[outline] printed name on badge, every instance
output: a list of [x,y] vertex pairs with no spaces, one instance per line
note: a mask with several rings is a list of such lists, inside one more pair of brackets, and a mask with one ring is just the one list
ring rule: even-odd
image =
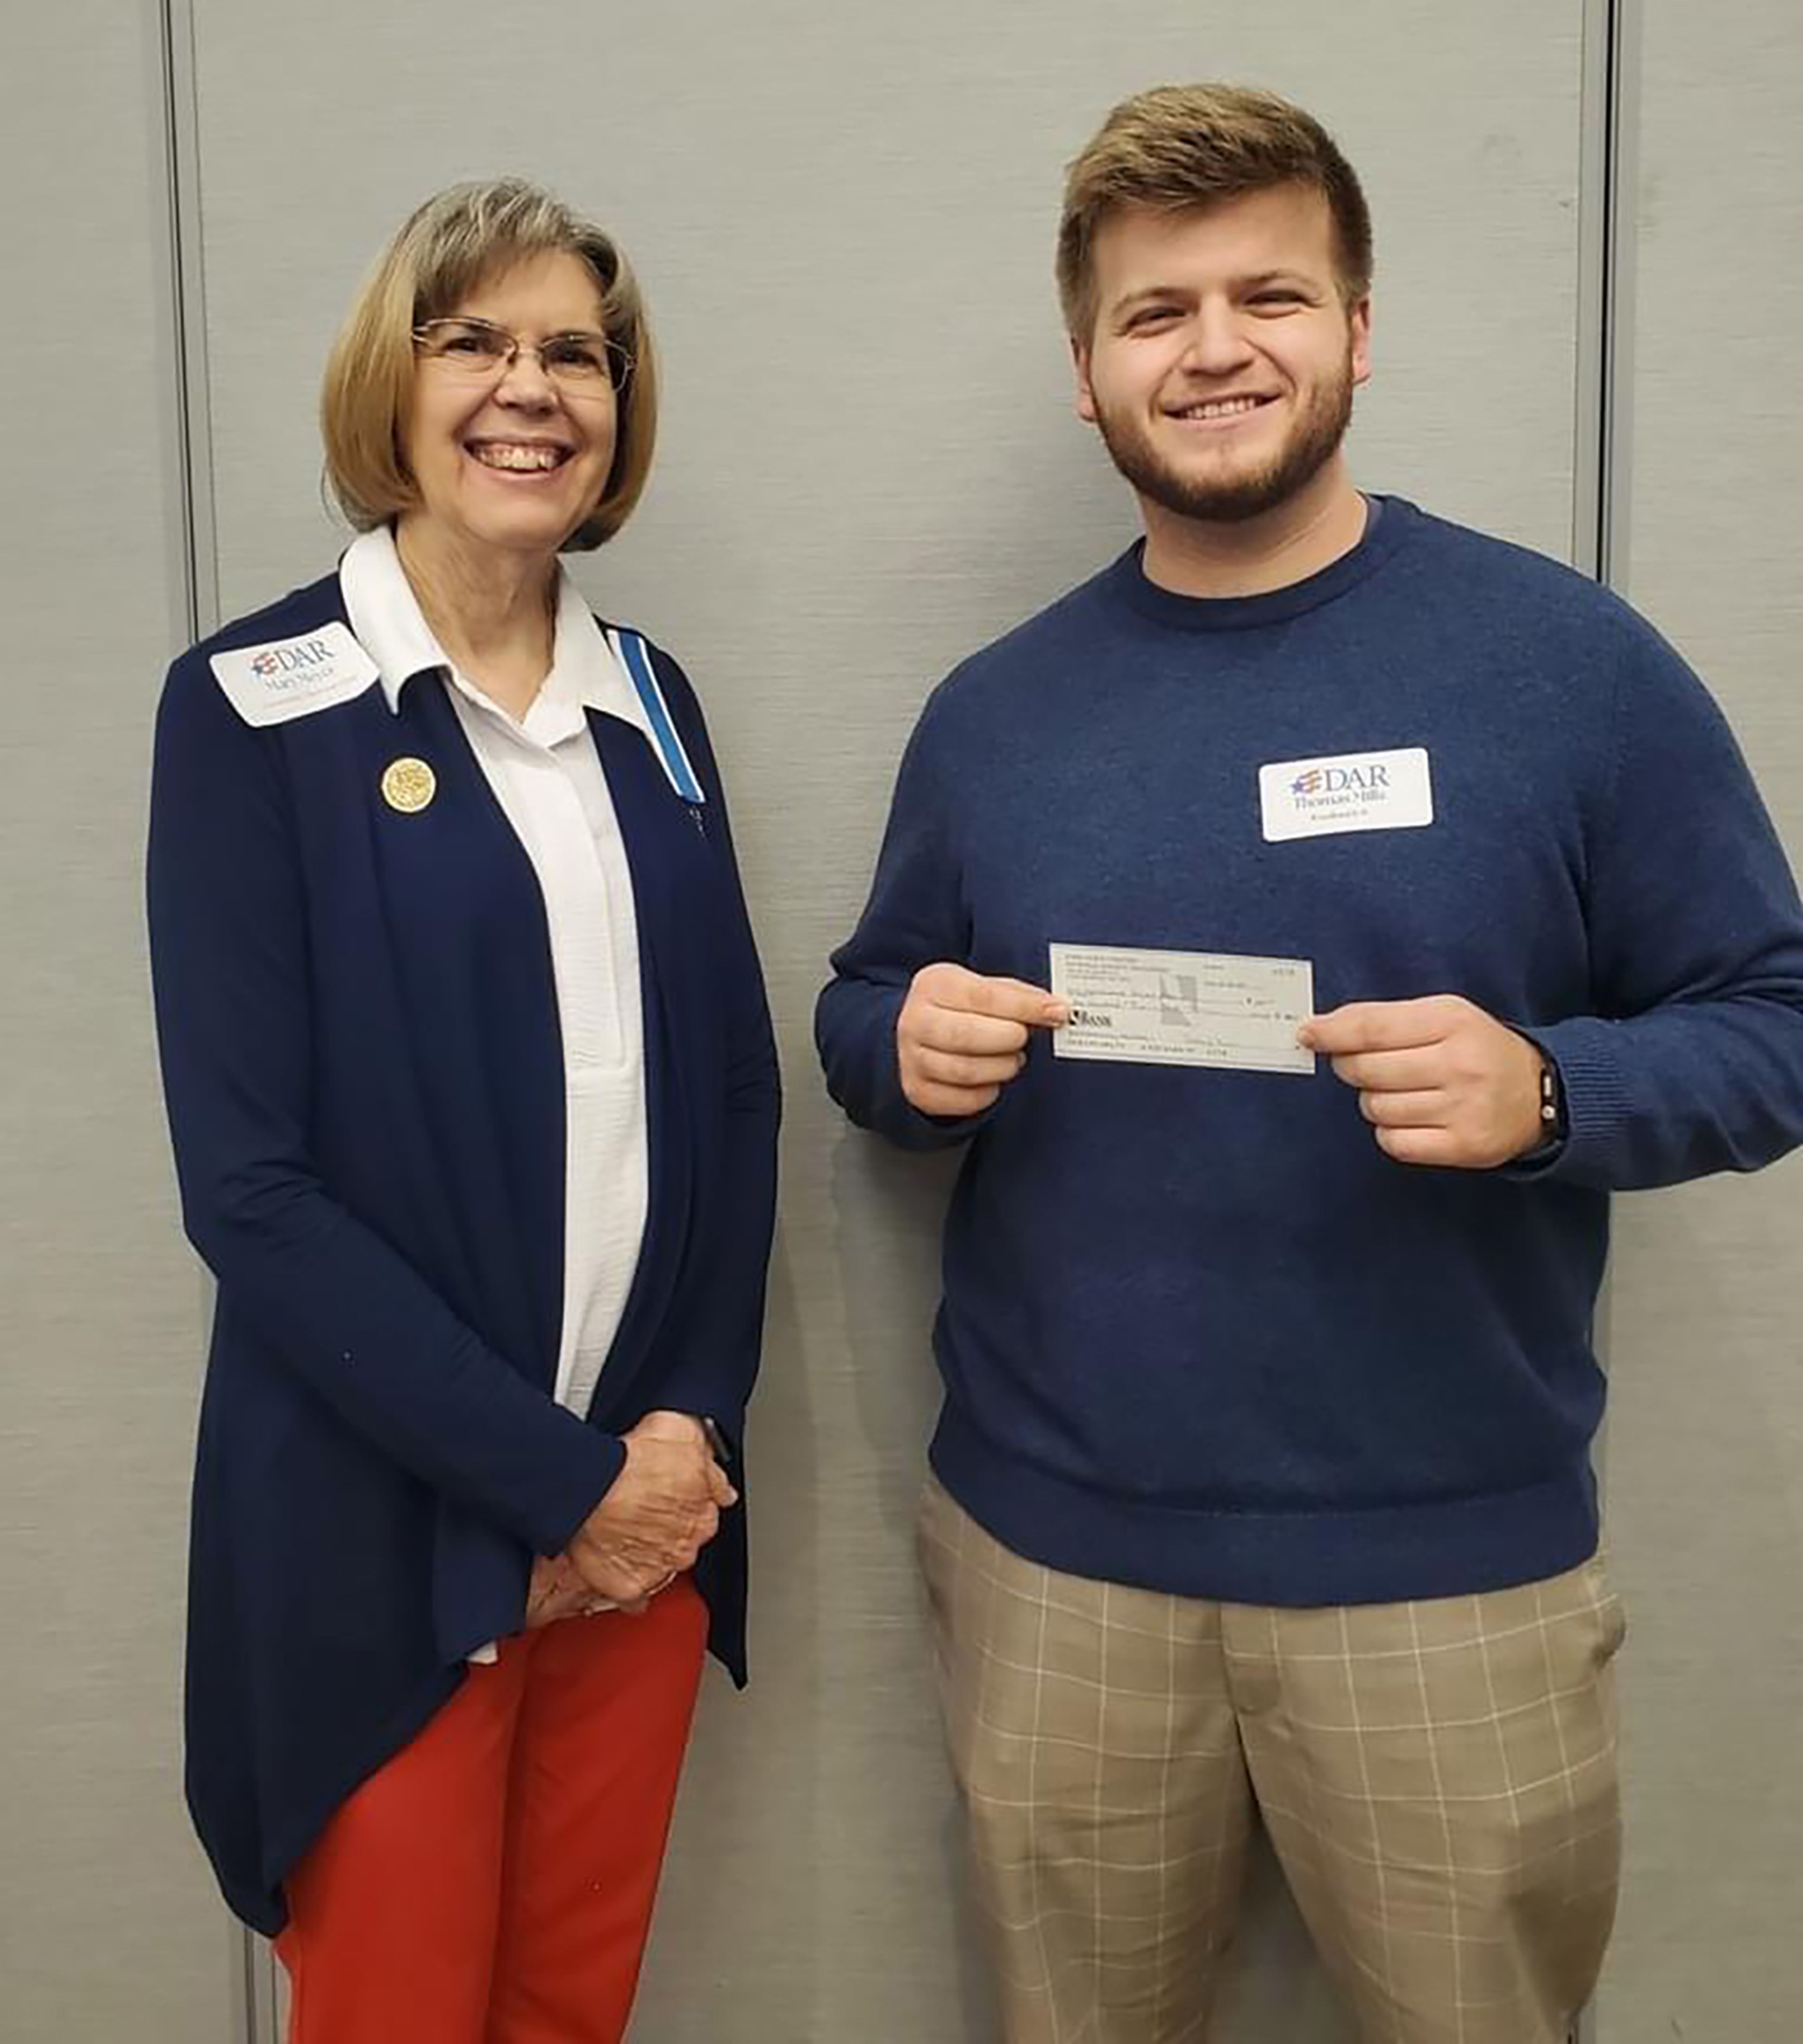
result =
[[1422,828],[1435,821],[1428,754],[1419,747],[1287,761],[1263,766],[1259,776],[1263,839],[1276,842],[1344,832]]
[[212,671],[233,706],[246,722],[257,728],[278,724],[354,698],[376,681],[377,665],[343,623],[333,620],[298,637],[213,655],[209,659]]
[[1069,1004],[1072,1019],[1051,1034],[1055,1057],[1304,1074],[1315,1071],[1314,1055],[1297,1043],[1297,1031],[1313,1010],[1313,966],[1305,960],[1053,943],[1050,946],[1050,990]]

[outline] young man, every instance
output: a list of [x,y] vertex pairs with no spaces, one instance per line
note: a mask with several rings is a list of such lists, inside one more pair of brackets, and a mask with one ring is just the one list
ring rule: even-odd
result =
[[1374,2044],[1551,2044],[1591,1992],[1613,1918],[1619,1845],[1611,1667],[1623,1623],[1601,1566],[1589,1446],[1604,1403],[1590,1335],[1613,1191],[1759,1166],[1803,1139],[1803,914],[1782,853],[1724,722],[1682,661],[1619,601],[1563,567],[1352,487],[1340,444],[1369,363],[1371,226],[1355,173],[1311,117],[1269,95],[1205,86],[1153,91],[1118,107],[1071,171],[1057,260],[1078,399],[1141,505],[1144,544],[959,668],[933,697],[907,751],[869,905],[820,1002],[817,1035],[832,1092],[854,1120],[911,1147],[970,1143],[948,1225],[936,1349],[947,1389],[921,1528],[947,1720],[1013,2044],[1165,2044],[1202,2036],[1256,1806],[1322,1954]]

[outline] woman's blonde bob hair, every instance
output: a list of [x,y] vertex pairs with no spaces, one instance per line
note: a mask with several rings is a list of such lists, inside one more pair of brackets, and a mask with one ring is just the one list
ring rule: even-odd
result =
[[356,529],[367,531],[420,504],[420,494],[402,457],[402,434],[411,407],[417,365],[413,331],[422,321],[452,313],[475,286],[524,259],[552,253],[570,253],[586,263],[596,278],[605,333],[624,351],[626,365],[617,376],[617,446],[600,500],[563,544],[566,550],[591,550],[616,535],[636,505],[649,474],[655,436],[658,382],[651,334],[637,286],[626,259],[603,229],[579,217],[549,193],[521,179],[503,179],[454,185],[425,202],[402,226],[377,263],[342,326],[328,359],[321,402],[327,482],[344,515]]

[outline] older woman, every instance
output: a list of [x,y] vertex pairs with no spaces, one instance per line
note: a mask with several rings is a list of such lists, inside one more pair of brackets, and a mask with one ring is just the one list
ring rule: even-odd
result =
[[590,613],[558,561],[619,531],[647,479],[656,406],[650,337],[633,279],[609,237],[537,189],[510,180],[441,193],[402,227],[351,314],[328,367],[323,411],[330,482],[358,536],[334,574],[228,626],[175,663],[159,720],[148,873],[161,1060],[188,1233],[218,1280],[194,1490],[187,1694],[189,1802],[229,1904],[277,1944],[294,1984],[292,2044],[596,2044],[621,2035],[636,1976],[705,1643],[742,1679],[744,1540],[736,1444],[756,1362],[773,1204],[778,1078],[713,754],[689,683],[659,647]]

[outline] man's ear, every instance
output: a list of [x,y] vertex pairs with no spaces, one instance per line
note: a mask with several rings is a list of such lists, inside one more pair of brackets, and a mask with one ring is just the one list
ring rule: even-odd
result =
[[1090,375],[1090,350],[1088,344],[1074,335],[1069,337],[1075,383],[1074,409],[1078,417],[1092,425],[1097,421],[1097,409]]
[[1372,371],[1370,348],[1372,319],[1372,302],[1368,292],[1349,308],[1349,324],[1351,328],[1352,376],[1355,385],[1363,385],[1370,379]]

